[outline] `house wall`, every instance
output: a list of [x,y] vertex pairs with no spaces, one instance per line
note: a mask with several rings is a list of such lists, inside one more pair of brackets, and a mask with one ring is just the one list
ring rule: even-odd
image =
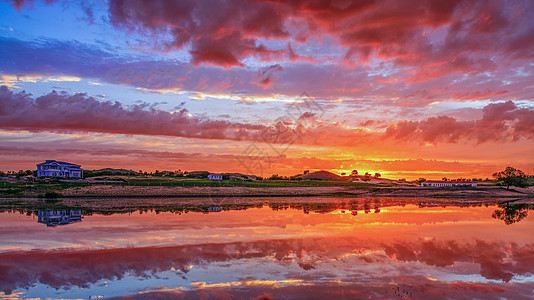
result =
[[65,166],[55,163],[48,164],[43,164],[37,165],[37,177],[57,177],[78,178],[83,178],[83,169],[72,169],[72,166]]

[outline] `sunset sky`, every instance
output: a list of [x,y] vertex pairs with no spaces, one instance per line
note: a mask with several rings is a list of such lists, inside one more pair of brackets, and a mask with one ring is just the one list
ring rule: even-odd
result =
[[384,178],[426,179],[488,177],[510,165],[534,174],[534,1],[341,1],[241,1],[237,0],[215,1],[114,0],[106,1],[0,1],[0,170],[35,169],[35,164],[50,158],[80,164],[85,170],[109,167],[148,171],[161,170],[240,172],[261,176],[298,174],[305,170],[380,172]]

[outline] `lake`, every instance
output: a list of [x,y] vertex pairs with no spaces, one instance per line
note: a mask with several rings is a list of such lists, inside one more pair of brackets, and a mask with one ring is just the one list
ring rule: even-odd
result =
[[[199,298],[216,299],[359,299],[363,298],[414,299],[524,299],[534,297],[534,221],[532,204],[479,204],[466,204],[428,199],[359,198],[355,199],[288,199],[235,200],[231,203],[184,204],[175,206],[110,208],[105,200],[94,200],[91,205],[70,207],[54,202],[35,208],[21,206],[5,207],[0,213],[0,298],[51,298],[74,299],[121,298],[195,299]],[[139,199],[124,199],[122,203],[135,202]],[[98,201],[103,201],[101,206],[108,209],[99,209]]]

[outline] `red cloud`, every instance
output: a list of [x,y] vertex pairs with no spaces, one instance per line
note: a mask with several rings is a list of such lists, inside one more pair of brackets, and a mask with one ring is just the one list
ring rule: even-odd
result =
[[334,37],[347,49],[347,58],[358,54],[363,61],[374,55],[380,58],[392,59],[398,64],[432,71],[437,77],[444,73],[460,71],[469,72],[486,70],[493,67],[493,56],[513,53],[514,58],[532,58],[534,44],[529,39],[530,12],[534,9],[531,2],[520,3],[507,1],[492,2],[455,0],[451,1],[375,1],[371,0],[353,1],[334,1],[326,0],[304,1],[230,1],[222,2],[182,0],[178,1],[135,1],[113,0],[109,2],[109,14],[114,25],[132,30],[148,29],[154,32],[170,33],[172,37],[171,47],[190,48],[194,63],[209,63],[224,66],[241,65],[244,58],[255,56],[263,60],[278,59],[282,54],[291,60],[298,56],[291,47],[283,50],[266,47],[260,39],[306,42],[307,36]]
[[386,136],[398,139],[414,139],[434,143],[443,141],[453,143],[462,138],[471,139],[479,143],[490,141],[498,141],[510,139],[515,140],[522,138],[533,139],[534,137],[534,109],[522,108],[518,108],[511,100],[503,103],[496,103],[490,104],[483,108],[483,115],[482,119],[474,121],[457,121],[455,118],[446,116],[431,117],[419,122],[415,121],[402,121],[389,126],[386,131]]
[[[186,109],[172,113],[141,105],[134,105],[126,109],[118,102],[101,102],[82,94],[69,95],[64,93],[53,92],[35,99],[23,92],[19,93],[14,93],[4,86],[0,86],[0,128],[11,129],[21,129],[33,131],[53,130],[64,131],[99,132],[125,134],[157,135],[207,139],[249,140],[272,144],[283,144],[290,145],[294,143],[304,144],[309,143],[316,143],[320,137],[324,140],[325,134],[341,141],[348,136],[353,140],[366,137],[362,132],[349,130],[337,125],[331,125],[320,128],[305,128],[302,123],[290,126],[279,120],[271,126],[235,123],[219,120],[191,116]],[[299,116],[294,116],[296,121]]]
[[116,26],[136,30],[140,28],[146,28],[155,32],[169,32],[173,36],[172,47],[181,48],[191,45],[192,63],[209,63],[229,67],[242,64],[240,62],[244,57],[255,56],[262,58],[268,58],[272,55],[277,55],[278,51],[271,50],[258,41],[258,37],[281,38],[289,35],[284,27],[284,23],[287,18],[287,12],[280,8],[266,3],[243,1],[229,1],[225,3],[209,1],[193,1],[189,0],[179,1],[129,1],[117,0],[109,2],[109,11],[112,23]]
[[67,95],[69,94],[55,92],[39,97],[34,100],[27,94],[23,92],[17,94],[10,91],[3,85],[0,89],[0,127],[9,129],[44,130],[57,130],[116,133],[127,134],[162,135],[196,138],[219,139],[253,139],[253,133],[264,128],[260,125],[237,124],[226,121],[204,119],[196,117],[190,117],[186,109],[173,113],[159,110],[141,105],[135,105],[126,110],[119,102],[100,102],[83,94]]
[[444,142],[455,143],[462,139],[473,140],[477,142],[516,140],[523,138],[530,139],[534,138],[534,109],[517,107],[512,101],[490,104],[483,108],[483,116],[480,120],[460,121],[448,116],[430,117],[422,121],[401,121],[388,127],[385,134],[368,132],[361,129],[349,129],[339,123],[331,124],[316,120],[317,116],[305,108],[300,115],[289,121],[278,121],[271,126],[266,125],[244,124],[192,116],[185,109],[172,113],[141,105],[133,105],[127,109],[117,102],[101,102],[82,94],[71,95],[55,92],[33,99],[26,92],[14,93],[3,85],[0,89],[0,128],[11,129],[21,129],[33,131],[51,130],[173,136],[191,138],[241,140],[257,141],[261,143],[290,145],[295,144],[307,144],[348,146],[358,143],[371,143],[381,138],[411,140],[434,143]]
[[283,69],[279,64],[275,64],[264,68],[260,68],[259,72],[258,70],[258,75],[259,75],[261,79],[260,78],[259,84],[263,86],[265,88],[269,87],[273,82],[273,76],[278,72],[282,71]]

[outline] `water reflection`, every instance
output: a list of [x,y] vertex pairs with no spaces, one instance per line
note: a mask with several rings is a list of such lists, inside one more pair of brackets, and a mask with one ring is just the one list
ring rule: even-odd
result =
[[[52,231],[43,226],[35,227],[34,215],[6,213],[0,215],[2,239],[0,257],[0,290],[12,297],[87,298],[96,296],[138,298],[292,298],[323,299],[327,297],[345,298],[471,299],[532,298],[534,286],[534,221],[527,213],[533,207],[525,204],[456,205],[424,201],[417,203],[388,203],[387,199],[364,199],[360,201],[322,202],[318,203],[272,202],[221,206],[180,204],[165,212],[165,208],[122,211],[111,214],[107,209],[101,214],[93,208],[77,226],[61,226]],[[23,247],[21,233],[29,240],[39,236],[44,240],[39,250],[33,244]],[[57,243],[51,248],[45,247],[45,241],[53,240]],[[20,248],[11,249],[12,244]]]
[[495,210],[492,215],[493,218],[501,220],[507,225],[513,224],[522,220],[528,216],[528,210],[534,209],[534,205],[524,204],[513,204],[508,203],[500,205],[501,209]]
[[75,222],[80,222],[83,217],[83,210],[39,210],[38,213],[38,222],[45,224],[49,227],[54,227],[58,225],[66,225]]
[[[196,289],[247,287],[272,291],[277,287],[287,287],[295,284],[308,286],[336,282],[346,285],[353,284],[363,288],[363,283],[375,282],[374,288],[385,294],[389,282],[403,283],[421,295],[421,289],[434,281],[470,281],[487,282],[479,287],[490,292],[490,286],[503,286],[515,277],[531,276],[534,269],[533,244],[517,245],[511,243],[476,240],[471,242],[429,240],[401,241],[392,242],[344,237],[346,238],[331,238],[271,240],[217,244],[205,244],[163,247],[127,248],[91,251],[69,251],[58,252],[34,251],[27,253],[6,253],[0,257],[0,263],[5,271],[0,286],[1,290],[9,293],[18,288],[27,288],[39,282],[56,289],[73,287],[86,288],[103,281],[120,280],[129,276],[148,278],[159,274],[181,282]],[[208,269],[215,277],[227,272],[225,281],[215,284],[207,274]],[[273,281],[271,277],[278,278],[279,283],[267,284]],[[502,281],[495,283],[486,279]],[[479,275],[473,275],[479,269]]]
[[[96,206],[92,207],[64,209],[54,209],[53,205],[49,209],[33,210],[23,206],[16,208],[0,208],[0,212],[18,212],[29,216],[38,215],[38,222],[45,224],[50,227],[81,221],[85,215],[90,216],[94,214],[105,215],[141,213],[140,214],[153,212],[157,214],[164,212],[170,212],[180,215],[195,212],[201,212],[205,214],[227,211],[245,210],[256,208],[268,207],[275,211],[294,209],[300,210],[306,214],[314,213],[318,214],[339,213],[343,214],[348,213],[356,217],[360,213],[370,213],[379,214],[383,208],[395,206],[404,206],[410,204],[415,204],[422,208],[432,208],[453,206],[458,207],[478,207],[489,204],[465,202],[467,203],[428,202],[411,199],[388,199],[383,203],[384,199],[375,198],[358,201],[349,201],[305,202],[287,202],[281,201],[271,202],[218,204],[218,206],[190,204],[178,204],[167,206],[153,206],[147,205],[139,207],[128,206],[124,207],[120,206],[102,207]],[[534,204],[516,203],[513,201],[502,202],[492,213],[491,217],[503,221],[507,226],[521,221],[528,215],[528,211],[534,209]]]

